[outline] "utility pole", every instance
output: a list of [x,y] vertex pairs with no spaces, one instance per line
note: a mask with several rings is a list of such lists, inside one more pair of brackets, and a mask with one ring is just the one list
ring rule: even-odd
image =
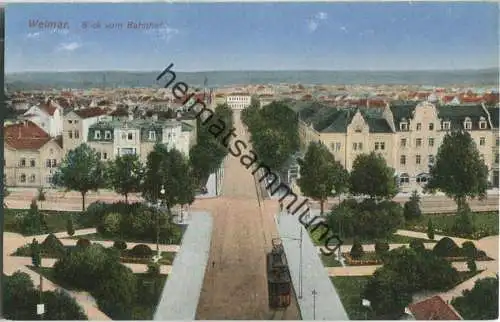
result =
[[312,292],[313,298],[313,320],[315,320],[315,300],[317,293],[317,292],[314,288]]

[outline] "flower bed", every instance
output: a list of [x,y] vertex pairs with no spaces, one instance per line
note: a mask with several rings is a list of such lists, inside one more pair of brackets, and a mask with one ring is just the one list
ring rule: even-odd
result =
[[[375,265],[379,265],[383,264],[382,260],[378,258],[373,258],[377,256],[375,252],[365,252],[365,253],[362,257],[362,259],[353,259],[349,253],[344,253],[342,254],[343,256],[346,260],[346,264],[352,266],[356,266]],[[369,259],[363,259],[363,257],[372,257]]]
[[[469,260],[470,259],[466,256],[461,256],[457,257],[444,257],[445,260],[453,262],[464,262]],[[490,261],[494,259],[487,257],[489,256],[480,256],[473,259],[476,261]]]

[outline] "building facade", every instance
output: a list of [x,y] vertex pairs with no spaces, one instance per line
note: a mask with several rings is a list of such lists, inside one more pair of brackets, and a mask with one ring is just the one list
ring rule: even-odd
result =
[[55,102],[51,100],[47,100],[45,103],[37,105],[31,107],[24,113],[23,118],[31,121],[36,124],[51,136],[55,137],[62,134],[63,130],[63,109],[60,105]]
[[226,102],[225,102],[231,109],[236,110],[242,110],[250,106],[251,102],[251,95],[244,93],[233,93],[231,94],[226,96]]
[[417,104],[396,104],[379,109],[339,109],[331,108],[318,120],[310,122],[311,118],[302,118],[299,122],[299,135],[304,149],[311,141],[320,141],[327,146],[337,161],[341,162],[347,170],[351,170],[355,159],[360,154],[374,152],[381,154],[385,159],[390,167],[394,168],[403,192],[408,192],[415,189],[420,190],[426,183],[429,177],[429,168],[435,161],[438,149],[446,133],[452,130],[462,129],[468,131],[473,139],[490,172],[489,181],[498,187],[498,115],[491,117],[492,112],[498,114],[498,109],[488,109],[481,105],[465,106],[437,106],[429,102],[422,102]]
[[5,142],[4,151],[4,173],[7,186],[22,187],[50,187],[53,176],[63,157],[63,153],[61,137],[53,138],[34,122],[25,120],[16,124],[9,125],[4,127],[4,138]]

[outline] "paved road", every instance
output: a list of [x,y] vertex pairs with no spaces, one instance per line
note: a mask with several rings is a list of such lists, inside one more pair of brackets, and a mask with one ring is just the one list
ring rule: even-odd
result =
[[[265,254],[271,246],[271,239],[276,230],[272,216],[278,206],[276,202],[268,203],[262,203],[260,208],[253,176],[250,171],[240,164],[239,159],[229,156],[225,161],[223,189],[221,199],[198,200],[192,205],[191,209],[207,210],[214,215],[214,226],[210,256],[198,308],[197,319],[208,320],[237,319],[257,320],[268,319],[282,319],[295,320],[300,318],[295,298],[286,312],[276,312],[268,308],[267,280]],[[235,111],[235,125],[239,139],[249,143],[247,134],[243,131],[243,127],[239,118],[239,113]]]

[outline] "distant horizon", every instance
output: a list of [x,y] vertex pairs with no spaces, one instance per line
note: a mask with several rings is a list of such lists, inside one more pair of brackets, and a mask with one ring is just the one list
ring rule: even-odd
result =
[[[459,72],[495,70],[500,71],[500,67],[496,66],[492,67],[476,68],[450,69],[260,69],[262,70],[255,69],[227,70],[221,69],[213,70],[196,70],[192,71],[188,70],[175,70],[175,64],[171,71],[182,73],[206,73],[229,72],[236,72],[240,73],[249,72]],[[165,68],[160,68],[156,70],[142,70],[126,69],[104,70],[97,69],[93,70],[88,69],[84,70],[81,69],[56,71],[46,70],[25,70],[21,71],[5,72],[6,76],[10,74],[35,73],[70,73],[74,72],[81,73],[103,73],[112,72],[135,73],[152,73],[159,72]]]

